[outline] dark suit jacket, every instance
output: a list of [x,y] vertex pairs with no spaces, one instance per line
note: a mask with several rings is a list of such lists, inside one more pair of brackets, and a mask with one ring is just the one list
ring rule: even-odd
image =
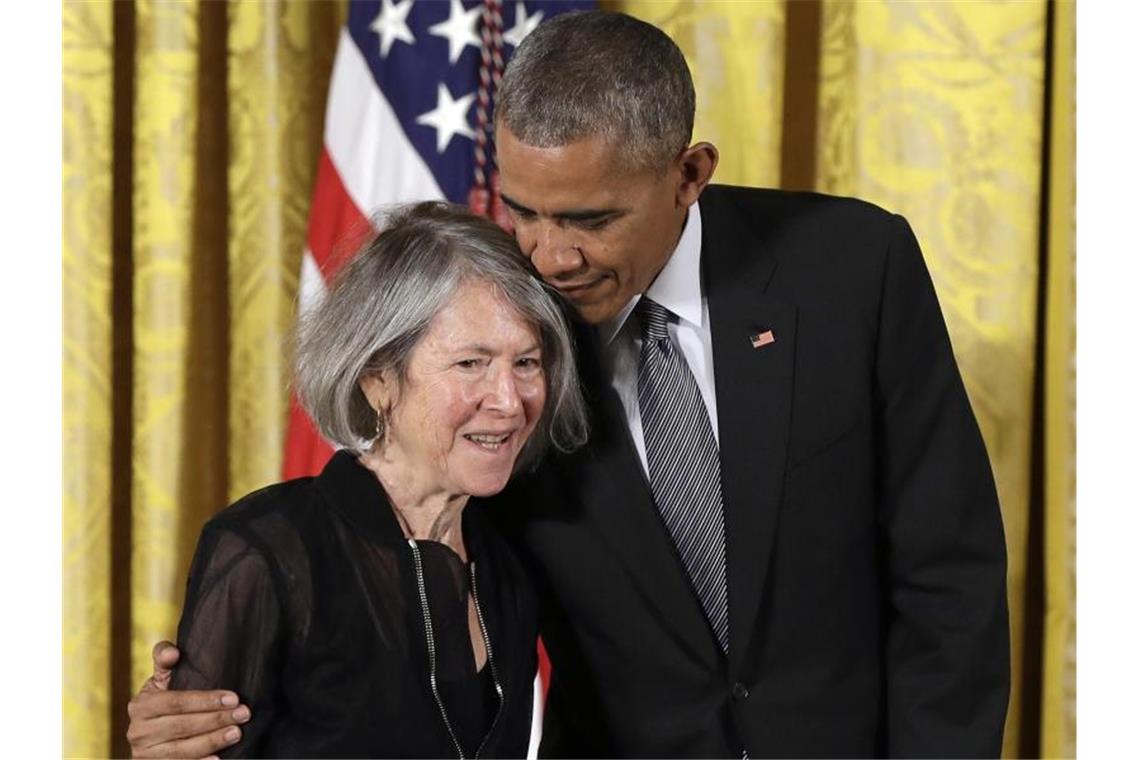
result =
[[[540,585],[545,607],[542,632],[553,666],[542,749],[546,756],[876,756],[994,756],[999,754],[1010,680],[1005,545],[992,474],[921,252],[905,220],[858,200],[712,186],[701,196],[703,284],[711,320],[727,542],[730,647],[723,656],[659,516],[624,422],[622,409],[597,361],[591,330],[583,332],[582,369],[596,415],[588,449],[555,458],[507,491],[501,516]],[[776,342],[754,349],[749,336],[772,329]]]

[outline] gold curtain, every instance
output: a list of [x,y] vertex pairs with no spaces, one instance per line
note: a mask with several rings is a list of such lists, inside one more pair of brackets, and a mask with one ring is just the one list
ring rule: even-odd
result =
[[[66,757],[123,755],[126,701],[150,670],[150,645],[174,634],[189,555],[203,519],[231,500],[278,477],[285,420],[289,332],[332,57],[345,10],[344,2],[119,2],[64,0],[64,54],[64,750]],[[719,145],[721,182],[855,194],[907,215],[924,247],[996,472],[1009,544],[1015,680],[1005,755],[1072,756],[1075,752],[1073,378],[1073,5],[1040,1],[1014,4],[816,0],[739,2],[629,1],[604,3],[656,23],[678,41],[690,61],[699,97],[694,137]]]
[[1042,3],[999,4],[846,2],[830,1],[823,4],[819,142],[819,188],[825,192],[858,196],[904,214],[916,229],[935,282],[967,388],[984,435],[997,482],[1009,552],[1009,595],[1012,644],[1012,687],[1005,745],[1015,755],[1021,726],[1025,593],[1033,424],[1045,58],[1046,6]]
[[342,3],[89,2],[68,0],[64,5],[65,372],[64,607],[64,753],[68,757],[124,755],[125,702],[150,671],[150,645],[175,633],[189,558],[202,522],[229,500],[279,478],[287,401],[288,357],[285,338],[290,328],[311,187],[321,143],[324,103],[337,36],[346,11]]
[[742,3],[731,0],[708,0],[698,3],[687,0],[629,0],[604,4],[654,24],[670,35],[686,54],[698,95],[693,140],[706,140],[718,146],[722,159],[715,178],[721,183],[751,186],[778,186],[780,178],[780,156],[782,129],[785,29],[785,4],[772,0]]
[[1046,278],[1044,312],[1043,424],[1044,450],[1043,625],[1040,753],[1042,757],[1074,757],[1076,753],[1076,618],[1075,537],[1076,533],[1075,468],[1075,206],[1075,6],[1071,1],[1053,4],[1051,59],[1049,126],[1046,223]]
[[113,65],[112,9],[109,4],[77,3],[65,6],[63,18],[63,187],[65,199],[63,218],[64,350],[63,570],[65,587],[63,603],[64,751],[71,756],[104,756],[110,748],[109,729],[111,610],[112,328],[111,324]]
[[1075,756],[1075,600],[1073,210],[1074,7],[1072,2],[979,3],[810,0],[741,3],[628,0],[609,4],[660,26],[678,42],[689,60],[699,99],[694,139],[710,139],[722,149],[717,181],[753,185],[772,185],[862,197],[906,216],[916,230],[937,288],[964,378],[992,460],[1007,534],[1012,648],[1012,689],[1004,749],[1005,756]]

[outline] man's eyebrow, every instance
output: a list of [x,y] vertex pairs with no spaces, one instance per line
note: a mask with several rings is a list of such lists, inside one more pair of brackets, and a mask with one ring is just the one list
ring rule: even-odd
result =
[[505,194],[501,193],[501,199],[505,204],[517,212],[527,214],[536,214],[533,210],[528,208],[522,204]]
[[[610,208],[612,209],[572,209],[556,212],[553,217],[570,221],[588,221],[615,216],[621,216],[627,213],[627,209]],[[504,203],[518,213],[522,214],[537,215],[535,211],[527,207],[505,194],[500,195]]]
[[570,221],[591,221],[609,217],[615,217],[624,215],[627,211],[624,209],[609,208],[611,209],[592,209],[570,210],[559,212],[555,214],[556,218],[564,219]]

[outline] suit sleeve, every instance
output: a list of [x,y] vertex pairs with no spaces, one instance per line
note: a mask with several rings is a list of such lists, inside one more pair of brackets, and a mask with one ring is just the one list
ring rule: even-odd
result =
[[239,531],[207,526],[200,539],[188,579],[186,600],[178,633],[178,643],[182,656],[174,670],[172,689],[232,689],[251,710],[251,720],[242,727],[242,741],[220,753],[222,757],[247,757],[264,755],[266,735],[278,711],[276,692],[279,676],[283,613],[266,554]]
[[1004,535],[994,482],[985,448],[960,375],[932,283],[913,233],[903,218],[895,216],[891,222],[891,237],[883,276],[876,361],[876,387],[879,433],[880,526],[884,541],[889,603],[886,633],[887,747],[891,757],[999,757],[1009,692],[1009,642]]

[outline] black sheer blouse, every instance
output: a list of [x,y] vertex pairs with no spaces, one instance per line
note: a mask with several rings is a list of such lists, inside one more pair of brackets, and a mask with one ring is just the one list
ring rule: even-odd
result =
[[[528,746],[535,670],[536,612],[534,597],[517,560],[482,513],[484,506],[472,498],[463,514],[463,527],[470,567],[442,543],[406,540],[377,479],[348,453],[338,452],[319,476],[274,485],[247,496],[210,520],[203,530],[189,576],[186,600],[177,638],[183,656],[172,677],[174,689],[234,689],[253,712],[241,741],[222,756],[357,757],[523,757]],[[489,642],[487,666],[477,673],[468,630],[468,595],[473,589]],[[423,604],[428,604],[435,675],[434,686]]]

